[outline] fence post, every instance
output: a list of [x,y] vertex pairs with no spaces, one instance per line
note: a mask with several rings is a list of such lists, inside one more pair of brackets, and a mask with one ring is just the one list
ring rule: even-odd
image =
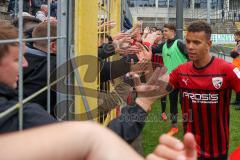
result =
[[[97,31],[98,9],[98,0],[75,0],[75,30],[74,28],[75,34],[75,56],[78,56],[89,55],[97,57],[97,49],[98,49],[97,45],[98,39],[97,41],[98,36]],[[97,98],[95,98],[85,97],[84,93],[85,89],[81,90],[80,89],[81,95],[76,95],[75,93],[75,115],[75,119],[79,119],[77,115],[83,113],[88,112],[96,108],[97,108]],[[83,67],[83,66],[78,69],[78,72],[75,73],[75,85],[79,85],[93,89],[98,90],[97,79],[93,82],[84,82],[83,79],[84,76],[88,67],[90,66],[94,68],[96,68],[95,69],[92,74],[98,76],[98,62],[96,58],[94,62],[94,60],[89,61],[89,63],[87,67]],[[90,119],[93,117],[90,115],[88,115],[88,119]],[[85,63],[82,61],[80,61],[80,63]]]

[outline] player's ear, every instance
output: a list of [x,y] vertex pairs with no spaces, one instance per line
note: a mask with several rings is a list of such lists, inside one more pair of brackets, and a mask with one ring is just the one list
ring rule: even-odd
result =
[[212,40],[208,40],[208,45],[210,49],[212,46]]

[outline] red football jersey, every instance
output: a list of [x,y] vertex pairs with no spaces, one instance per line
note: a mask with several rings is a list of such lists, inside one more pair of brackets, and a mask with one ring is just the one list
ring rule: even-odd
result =
[[212,57],[212,58],[209,64],[202,68],[196,68],[193,64],[193,62],[188,62],[181,65],[172,72],[169,80],[172,85],[176,88],[180,89],[181,102],[183,119],[183,124],[184,132],[192,132],[195,136],[197,143],[198,157],[208,158],[219,157],[226,155],[228,151],[229,141],[229,115],[231,94],[231,90],[233,89],[238,92],[240,91],[240,73],[239,69],[234,67],[231,63],[228,63],[222,59]]

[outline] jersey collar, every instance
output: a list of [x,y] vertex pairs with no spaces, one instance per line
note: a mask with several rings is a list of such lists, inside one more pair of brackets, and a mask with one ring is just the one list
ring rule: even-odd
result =
[[213,55],[210,61],[207,65],[204,66],[199,68],[194,65],[194,63],[192,63],[193,68],[197,70],[202,70],[206,68],[211,64],[212,64],[213,61],[215,57]]

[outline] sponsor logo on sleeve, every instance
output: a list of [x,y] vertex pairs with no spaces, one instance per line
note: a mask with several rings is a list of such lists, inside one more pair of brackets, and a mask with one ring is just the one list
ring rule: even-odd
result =
[[237,67],[233,69],[233,71],[237,76],[240,80],[240,71]]

